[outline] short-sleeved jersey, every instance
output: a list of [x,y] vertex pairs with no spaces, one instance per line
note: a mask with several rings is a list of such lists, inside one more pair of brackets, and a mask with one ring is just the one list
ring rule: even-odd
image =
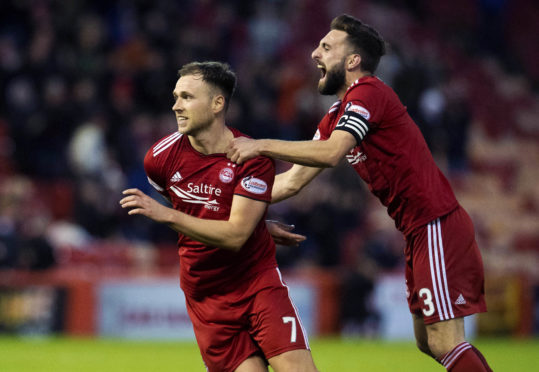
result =
[[388,213],[394,220],[397,228],[406,235],[414,229],[450,212],[457,207],[458,203],[448,181],[437,166],[419,129],[410,117],[394,91],[377,77],[370,76],[359,79],[350,86],[341,101],[337,101],[319,123],[314,139],[325,140],[329,138],[333,130],[345,130],[356,137],[357,144],[346,157],[355,170],[367,184],[371,192],[387,207]]
[[[232,163],[222,153],[207,155],[201,154],[192,147],[187,136],[176,132],[156,142],[147,153],[144,160],[144,167],[150,183],[163,195],[170,200],[174,209],[201,219],[228,220],[234,195],[238,195],[267,203],[271,202],[271,195],[275,173],[274,161],[266,157],[257,157],[239,165]],[[277,267],[275,256],[275,245],[266,227],[264,215],[242,248],[237,252],[206,245],[180,233],[178,241],[180,261],[180,284],[185,293],[194,296],[202,296],[214,293],[223,293],[237,285],[237,281],[246,279],[264,270]],[[235,137],[242,136],[241,132],[229,127]]]

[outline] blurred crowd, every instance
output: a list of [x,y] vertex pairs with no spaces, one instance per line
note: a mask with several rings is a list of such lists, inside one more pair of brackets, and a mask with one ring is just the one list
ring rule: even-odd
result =
[[[538,51],[530,35],[538,35],[538,5],[530,0],[379,1],[339,0],[324,2],[309,0],[196,0],[115,0],[5,0],[0,3],[0,241],[0,268],[44,269],[64,265],[144,265],[175,263],[174,255],[160,256],[154,252],[174,247],[175,233],[143,218],[129,217],[117,205],[124,187],[137,187],[152,194],[141,164],[146,151],[156,140],[176,129],[171,92],[180,66],[194,60],[217,60],[229,62],[238,74],[239,84],[229,112],[228,123],[255,138],[308,139],[314,135],[316,125],[335,98],[319,96],[316,87],[318,72],[309,56],[335,15],[349,13],[376,27],[389,43],[389,54],[383,58],[377,74],[395,89],[420,127],[440,167],[448,175],[462,204],[472,213],[487,268],[533,271],[539,251],[539,148]],[[270,207],[270,217],[295,224],[298,232],[309,237],[299,248],[279,247],[278,258],[283,268],[306,266],[339,267],[348,279],[346,290],[368,294],[379,271],[402,270],[404,241],[377,200],[373,199],[350,168],[344,164],[326,171],[298,197]],[[352,309],[351,313],[368,314],[368,309]],[[279,171],[288,166],[278,162]]]

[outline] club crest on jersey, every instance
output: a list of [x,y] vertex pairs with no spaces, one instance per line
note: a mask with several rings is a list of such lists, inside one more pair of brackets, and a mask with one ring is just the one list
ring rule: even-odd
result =
[[249,176],[244,178],[241,182],[241,186],[247,191],[256,194],[264,194],[267,190],[267,186],[266,182],[260,179],[252,177],[253,176]]
[[229,183],[233,180],[234,176],[234,172],[231,168],[227,167],[224,167],[219,173],[219,179],[224,183]]
[[346,111],[350,111],[355,112],[359,114],[367,120],[369,120],[371,116],[369,111],[365,108],[359,105],[352,104],[352,102],[350,102],[346,105],[345,110]]

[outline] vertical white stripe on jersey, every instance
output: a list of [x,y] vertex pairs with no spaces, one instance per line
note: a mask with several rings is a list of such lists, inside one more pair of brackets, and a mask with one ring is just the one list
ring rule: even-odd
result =
[[289,288],[284,282],[280,271],[279,268],[276,268],[278,275],[282,285],[287,289],[289,300],[293,307],[295,312],[296,318],[301,328],[303,335],[305,344],[308,350],[310,350],[310,347],[307,336],[307,333],[302,323],[300,318],[299,313],[293,301],[290,296],[290,292]]
[[427,226],[428,234],[428,248],[429,260],[431,275],[432,285],[435,299],[436,303],[437,312],[440,320],[444,320],[442,312],[441,312],[439,299],[435,273],[433,259],[432,235],[431,227],[432,226],[430,222]]
[[443,291],[445,295],[448,306],[451,320],[454,318],[454,314],[452,308],[451,300],[447,282],[446,273],[444,254],[441,232],[441,227],[440,220],[438,217],[437,221],[437,225],[439,246],[443,278]]
[[443,311],[444,319],[448,319],[449,318],[447,310],[446,302],[444,294],[444,290],[442,285],[441,272],[441,268],[438,239],[437,241],[438,236],[435,222],[432,223],[433,246],[434,254],[434,258],[436,266],[436,271],[438,287],[439,294]]

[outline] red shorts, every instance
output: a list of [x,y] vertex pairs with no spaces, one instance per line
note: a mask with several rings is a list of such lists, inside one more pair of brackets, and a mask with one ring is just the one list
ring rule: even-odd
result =
[[289,296],[288,287],[284,284],[279,269],[275,268],[261,273],[251,280],[238,284],[238,288],[231,293],[207,296],[201,299],[197,299],[186,296],[187,309],[193,325],[196,339],[204,361],[209,372],[220,372],[233,371],[245,360],[252,355],[257,354],[266,360],[287,351],[299,349],[309,349],[308,341],[297,311]]
[[406,262],[406,273],[407,297],[410,310],[413,314],[423,317],[425,325],[486,311],[486,306],[484,298],[484,276],[482,260],[475,238],[473,224],[469,216],[463,208],[459,206],[456,210],[417,229],[407,236],[407,244],[405,252]]

